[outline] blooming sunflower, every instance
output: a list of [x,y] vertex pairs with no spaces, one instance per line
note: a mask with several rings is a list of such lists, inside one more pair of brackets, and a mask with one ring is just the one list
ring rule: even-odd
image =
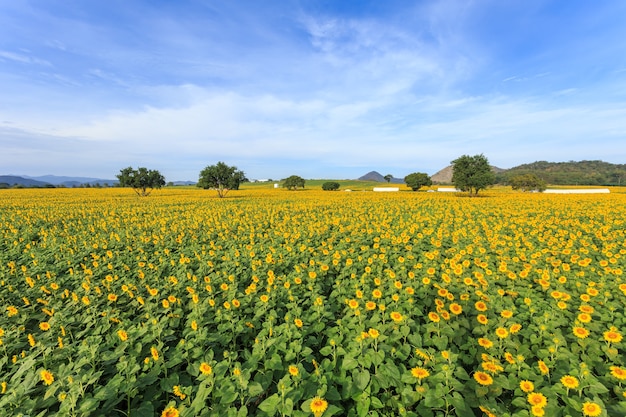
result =
[[602,410],[601,406],[596,403],[587,401],[588,402],[583,403],[582,410],[584,416],[595,417],[600,416],[602,412]]
[[603,335],[605,340],[610,343],[619,343],[622,339],[622,335],[616,331],[612,329],[611,330],[604,332]]
[[429,320],[436,323],[440,321],[440,317],[437,313],[433,312],[429,312],[428,316]]
[[456,303],[452,303],[449,307],[451,313],[458,315],[462,313],[462,306]]
[[527,380],[522,380],[519,385],[521,390],[526,393],[528,393],[534,391],[534,385],[531,381]]
[[204,375],[210,375],[212,372],[212,366],[205,362],[202,362],[199,368],[200,372]]
[[318,396],[313,398],[310,404],[310,409],[313,413],[315,417],[320,417],[326,410],[328,406],[328,404],[326,400]]
[[299,374],[299,370],[297,366],[295,365],[290,365],[288,368],[288,370],[289,374],[295,377],[296,376]]
[[498,328],[497,328],[495,332],[498,337],[502,339],[508,337],[508,330],[504,328],[500,327]]
[[573,376],[569,375],[564,375],[560,380],[560,381],[566,388],[570,389],[574,389],[578,387],[579,386],[579,382],[577,378]]
[[589,331],[586,329],[582,327],[578,327],[578,326],[573,328],[573,334],[577,337],[581,339],[583,339],[589,336]]
[[43,381],[45,385],[51,385],[53,381],[54,383],[54,378],[53,374],[49,371],[44,369],[40,373],[40,377],[42,381]]
[[611,373],[611,375],[620,380],[626,380],[626,369],[616,366],[612,366],[610,367]]
[[547,404],[547,399],[543,394],[535,392],[532,392],[528,394],[527,398],[528,402],[531,406],[542,407],[542,408],[546,406]]
[[423,368],[419,367],[415,367],[411,369],[411,373],[416,379],[420,380],[429,376],[430,375],[429,371]]
[[390,315],[391,319],[395,322],[399,322],[402,321],[403,317],[401,313],[397,312],[393,311],[395,312],[391,312]]
[[474,373],[474,379],[480,384],[484,386],[488,386],[492,384],[493,383],[493,379],[490,375],[486,373],[481,371],[478,371]]
[[170,408],[165,409],[161,415],[161,417],[177,417],[179,416],[179,412],[176,408],[172,407],[168,407]]

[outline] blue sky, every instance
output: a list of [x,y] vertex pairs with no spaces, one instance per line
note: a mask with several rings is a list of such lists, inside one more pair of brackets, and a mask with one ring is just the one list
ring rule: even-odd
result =
[[201,169],[219,161],[238,166],[251,178],[283,178],[293,174],[308,178],[355,178],[371,170],[400,177],[412,172],[435,173],[460,155],[484,153],[493,165],[505,168],[538,160],[558,161],[599,159],[619,164],[626,161],[626,1],[492,0],[384,1],[132,0],[87,1],[71,0],[0,1],[0,174],[64,175],[112,178],[123,168],[143,166],[161,171],[168,181],[196,180]]

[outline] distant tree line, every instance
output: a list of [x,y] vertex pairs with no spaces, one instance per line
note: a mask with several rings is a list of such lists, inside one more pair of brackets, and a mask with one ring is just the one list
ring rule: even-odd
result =
[[522,175],[534,175],[541,180],[548,184],[559,185],[602,185],[606,186],[613,185],[621,186],[626,184],[626,164],[613,164],[597,160],[586,161],[553,162],[539,161],[528,164],[524,164],[510,169],[496,175],[496,179],[497,183],[502,184],[511,185],[511,178]]

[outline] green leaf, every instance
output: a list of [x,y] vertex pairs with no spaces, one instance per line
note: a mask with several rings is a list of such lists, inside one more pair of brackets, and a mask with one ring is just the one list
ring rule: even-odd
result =
[[368,370],[364,370],[360,372],[358,371],[357,371],[353,373],[353,380],[357,388],[362,391],[366,388],[370,381],[370,374]]
[[358,362],[355,358],[348,356],[347,356],[343,358],[342,368],[345,370],[350,370],[355,368],[358,366]]
[[155,414],[154,407],[151,402],[147,401],[145,401],[141,403],[141,404],[137,409],[133,410],[132,416],[135,417],[153,417]]
[[278,411],[278,407],[281,401],[281,400],[278,394],[274,394],[266,399],[257,407],[261,410],[270,415],[274,415]]
[[356,407],[357,411],[357,415],[360,417],[365,417],[368,413],[370,408],[370,404],[371,402],[370,397],[367,397],[359,401],[357,401]]

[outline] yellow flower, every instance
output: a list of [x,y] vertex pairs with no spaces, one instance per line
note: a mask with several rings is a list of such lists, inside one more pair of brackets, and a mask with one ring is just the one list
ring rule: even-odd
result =
[[589,331],[586,329],[582,327],[574,327],[573,330],[573,334],[577,337],[581,339],[583,339],[589,336]]
[[431,312],[428,315],[429,320],[430,320],[433,322],[437,323],[440,321],[440,317],[437,313]]
[[481,301],[479,301],[475,303],[475,307],[478,311],[483,312],[487,310],[488,308],[485,302]]
[[49,371],[44,369],[40,373],[40,377],[42,381],[43,381],[45,385],[51,385],[54,380],[54,378],[53,374]]
[[502,339],[508,337],[508,333],[507,329],[500,327],[498,327],[495,332],[498,337]]
[[616,366],[612,366],[610,367],[611,373],[611,375],[620,380],[626,380],[626,369]]
[[403,317],[401,313],[394,311],[395,312],[391,312],[390,315],[391,319],[395,322],[399,322],[403,320]]
[[493,383],[493,379],[490,375],[486,373],[481,371],[478,371],[474,373],[474,379],[480,384],[484,386],[488,386],[492,384]]
[[42,322],[39,324],[39,328],[43,331],[47,331],[50,330],[50,324],[47,322]]
[[112,294],[108,294],[108,298],[107,296],[108,301],[114,302],[117,301],[117,297],[118,298],[116,294],[110,293]]
[[301,319],[297,318],[295,320],[294,318],[294,323],[296,327],[301,328],[303,327],[303,321]]
[[161,417],[179,417],[179,412],[176,408],[172,407],[168,407],[170,408],[165,409],[161,415]]
[[151,355],[154,361],[157,361],[159,358],[159,353],[157,349],[153,346],[152,346],[150,350],[151,351]]
[[534,385],[531,381],[527,380],[522,380],[519,385],[521,390],[526,393],[528,393],[534,391]]
[[380,335],[378,330],[371,328],[368,331],[369,336],[373,338],[374,339],[378,338],[379,336]]
[[411,369],[411,373],[416,379],[420,380],[429,376],[430,375],[429,371],[423,368],[419,367],[415,367]]
[[539,393],[533,392],[528,394],[527,398],[528,402],[531,406],[544,407],[547,405],[547,400],[546,398],[543,394]]
[[549,369],[547,365],[546,365],[544,361],[540,360],[539,362],[538,360],[538,367],[541,373],[541,374],[545,375],[549,373]]
[[493,342],[485,338],[479,338],[478,341],[479,345],[485,348],[490,348],[493,346]]
[[328,406],[328,404],[326,400],[318,396],[313,398],[310,404],[310,411],[313,412],[313,413],[315,417],[320,417],[326,410]]
[[560,380],[560,381],[566,388],[571,389],[577,388],[579,386],[579,382],[577,378],[573,376],[569,375],[564,375]]
[[117,331],[117,334],[120,340],[122,341],[126,341],[128,338],[127,332],[121,329]]
[[462,313],[462,306],[456,303],[452,303],[449,307],[451,313],[458,315]]
[[600,416],[602,413],[602,408],[597,404],[596,403],[587,401],[588,402],[583,403],[582,410],[584,416],[595,417]]
[[545,411],[543,407],[539,406],[532,406],[531,409],[531,414],[535,417],[541,417],[545,416]]
[[476,318],[479,323],[485,325],[489,324],[488,323],[488,318],[483,314],[478,314]]
[[200,372],[204,375],[211,375],[212,373],[212,366],[205,362],[202,362],[199,368]]
[[290,375],[295,377],[296,376],[299,374],[299,370],[297,366],[295,365],[291,365],[288,367],[288,371]]
[[352,299],[350,300],[349,300],[348,304],[351,309],[355,309],[358,308],[359,304],[357,300]]
[[619,343],[622,339],[622,335],[616,331],[614,330],[610,330],[603,333],[604,338],[607,342],[612,343]]

